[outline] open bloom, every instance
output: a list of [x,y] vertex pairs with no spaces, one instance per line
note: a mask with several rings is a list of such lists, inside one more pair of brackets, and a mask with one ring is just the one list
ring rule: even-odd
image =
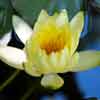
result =
[[24,49],[23,50],[16,48],[8,46],[6,44],[10,37],[10,34],[3,37],[0,41],[0,59],[11,66],[19,69],[24,70],[29,74],[37,77],[43,75],[44,75],[41,81],[41,84],[46,87],[51,87],[54,89],[56,89],[62,86],[64,82],[63,83],[63,79],[56,73],[64,73],[70,71],[74,71],[72,72],[87,70],[98,65],[100,65],[100,52],[98,51],[87,51],[77,52],[76,50],[78,46],[79,42],[80,34],[83,28],[84,24],[84,17],[83,12],[79,12],[74,16],[70,22],[69,23],[67,12],[64,8],[60,13],[56,13],[52,16],[48,15],[45,10],[42,10],[37,21],[34,26],[33,30],[19,17],[14,15],[13,18],[12,22],[13,22],[14,29],[16,33],[20,39],[25,45]]

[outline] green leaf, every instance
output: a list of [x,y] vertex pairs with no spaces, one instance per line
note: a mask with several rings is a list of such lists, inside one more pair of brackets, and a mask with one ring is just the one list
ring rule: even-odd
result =
[[[34,25],[32,24],[36,21],[37,17],[39,14],[41,10],[42,9],[46,9],[49,13],[50,14],[54,13],[55,11],[59,11],[63,8],[66,8],[68,10],[69,16],[71,19],[73,15],[74,16],[76,12],[80,10],[83,6],[83,1],[85,0],[73,0],[75,1],[67,0],[29,0],[31,1],[25,0],[0,0],[0,38],[2,35],[3,34],[7,32],[11,29],[12,25],[11,23],[12,19],[12,15],[14,11],[14,10],[15,9],[17,13],[23,17],[30,25]],[[13,5],[13,6],[12,8],[12,3]],[[13,8],[14,7],[14,8],[13,10]]]
[[24,19],[28,21],[30,25],[33,25],[33,23],[37,18],[38,14],[40,13],[41,9],[46,9],[44,8],[49,7],[49,5],[51,1],[52,0],[29,0],[31,1],[27,0],[13,0],[15,1],[12,0],[12,2],[13,6],[16,10]]
[[36,21],[37,17],[42,9],[46,9],[50,15],[51,14],[55,12],[55,11],[59,11],[64,8],[65,10],[65,8],[69,10],[68,11],[70,18],[74,15],[81,9],[83,4],[83,0],[72,0],[74,1],[68,0],[29,0],[31,1],[25,0],[11,0],[13,5],[13,6],[20,16],[21,15],[30,25],[34,25],[32,24]]
[[4,33],[8,33],[6,32],[10,31],[11,27],[12,27],[11,23],[12,17],[11,17],[13,12],[11,4],[9,0],[0,0],[0,38]]

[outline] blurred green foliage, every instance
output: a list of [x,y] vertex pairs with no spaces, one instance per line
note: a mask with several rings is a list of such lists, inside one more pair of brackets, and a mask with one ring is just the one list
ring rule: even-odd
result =
[[62,8],[66,8],[68,11],[70,19],[75,13],[81,9],[82,9],[83,5],[83,1],[86,1],[84,0],[72,0],[74,1],[70,0],[0,0],[0,36],[1,36],[7,32],[12,28],[11,19],[12,21],[12,16],[13,14],[17,14],[23,18],[25,20],[26,20],[32,27],[34,23],[37,18],[38,15],[41,10],[41,9],[45,9],[47,10],[49,14],[51,14],[56,11],[60,11]]
[[11,17],[13,12],[12,7],[12,6],[9,0],[0,0],[0,36],[4,33],[8,32],[11,28]]
[[69,12],[70,15],[73,15],[76,11],[80,10],[82,4],[82,0],[72,0],[74,1],[68,0],[30,0],[30,2],[27,0],[14,0],[14,1],[12,0],[12,2],[13,6],[20,15],[32,25],[34,24],[32,23],[36,20],[37,16],[41,10],[41,9],[45,9],[47,10],[49,14],[51,14],[56,11],[58,11],[63,8],[67,8]]

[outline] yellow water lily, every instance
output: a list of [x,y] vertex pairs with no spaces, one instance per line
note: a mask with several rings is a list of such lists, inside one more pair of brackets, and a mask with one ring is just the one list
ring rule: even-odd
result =
[[37,77],[44,75],[41,81],[41,85],[45,87],[50,87],[54,89],[60,88],[63,84],[63,79],[56,73],[65,73],[69,71],[73,71],[74,72],[87,70],[89,69],[100,65],[100,51],[87,51],[77,52],[76,50],[78,46],[80,37],[80,32],[81,34],[84,24],[84,16],[82,11],[78,12],[72,19],[70,22],[68,18],[67,12],[64,8],[59,14],[57,13],[51,16],[49,16],[45,10],[41,11],[36,23],[35,24],[33,30],[29,27],[27,23],[19,17],[14,15],[12,20],[15,32],[20,39],[25,45],[24,49],[23,50],[9,46],[6,45],[8,40],[10,39],[10,33],[9,33],[3,37],[0,41],[0,59],[12,67],[24,70],[30,75]]

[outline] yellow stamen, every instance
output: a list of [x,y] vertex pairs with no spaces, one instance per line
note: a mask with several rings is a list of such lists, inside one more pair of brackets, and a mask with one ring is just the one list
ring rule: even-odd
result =
[[[49,54],[53,52],[58,52],[62,50],[65,46],[66,44],[69,49],[69,47],[71,39],[71,33],[69,27],[68,27],[65,25],[64,25],[61,27],[57,26],[53,21],[49,20],[46,24],[45,22],[45,25],[41,26],[40,31],[36,33],[35,33],[39,44],[40,48],[45,50],[46,53]],[[61,30],[58,29],[61,28]]]
[[58,35],[55,37],[51,37],[51,40],[50,38],[44,41],[41,41],[40,45],[41,49],[44,49],[48,55],[49,54],[52,52],[56,52],[59,51],[64,48],[66,42],[63,36]]

